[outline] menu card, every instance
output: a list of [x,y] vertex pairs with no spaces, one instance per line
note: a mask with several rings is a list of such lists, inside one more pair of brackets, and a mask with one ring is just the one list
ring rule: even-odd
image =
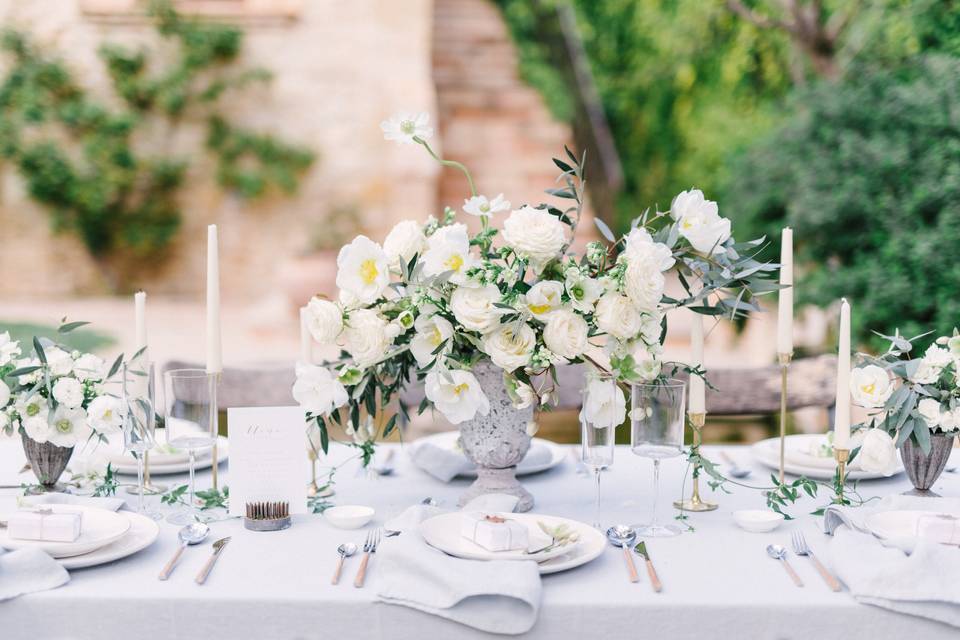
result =
[[256,407],[252,408],[228,408],[230,515],[243,516],[247,501],[288,501],[291,514],[307,513],[306,442],[305,411],[299,407]]

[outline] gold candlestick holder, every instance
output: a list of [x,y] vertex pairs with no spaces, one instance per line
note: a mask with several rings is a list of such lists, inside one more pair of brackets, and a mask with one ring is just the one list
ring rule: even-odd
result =
[[[695,465],[693,472],[692,494],[690,499],[686,500],[675,501],[673,504],[675,508],[685,511],[696,512],[702,512],[715,510],[719,507],[716,503],[708,502],[701,499],[699,488],[699,483],[700,465]],[[692,449],[695,453],[699,453],[699,449],[702,442],[702,438],[701,431],[705,424],[705,419],[706,413],[689,413],[688,415],[693,431],[693,444]]]
[[837,504],[845,504],[844,493],[847,461],[849,461],[850,449],[845,449],[835,448],[834,453],[837,464],[837,472],[838,474],[836,488],[836,495],[834,501]]
[[317,468],[318,454],[312,449],[308,449],[308,458],[311,463],[311,480],[308,484],[307,493],[308,497],[331,497],[335,492],[329,484],[322,488],[317,483]]
[[788,382],[788,370],[793,354],[792,353],[778,353],[778,359],[781,371],[781,391],[780,414],[780,425],[779,472],[779,481],[782,485],[785,475],[785,445],[787,414]]

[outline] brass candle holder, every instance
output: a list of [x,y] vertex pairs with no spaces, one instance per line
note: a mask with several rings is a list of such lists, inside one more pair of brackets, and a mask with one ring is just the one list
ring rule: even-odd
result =
[[782,485],[785,475],[785,445],[787,414],[787,405],[788,391],[787,393],[788,370],[793,354],[792,353],[778,353],[778,359],[781,370],[781,388],[780,421],[779,476],[779,481]]
[[847,449],[834,448],[834,453],[837,464],[837,469],[838,475],[836,489],[836,495],[834,501],[837,504],[845,504],[844,493],[847,461],[848,463],[851,450]]
[[[708,502],[701,499],[699,488],[699,483],[700,465],[695,465],[693,472],[692,494],[690,499],[686,500],[675,501],[673,504],[675,508],[685,511],[696,512],[702,512],[715,510],[719,507],[716,503]],[[702,440],[701,431],[705,424],[705,419],[706,413],[689,413],[688,415],[693,431],[693,443],[692,450],[698,454]]]
[[307,497],[330,497],[335,493],[329,483],[322,488],[317,484],[317,469],[316,467],[319,456],[312,448],[308,449],[307,455],[311,463],[311,478],[307,488]]

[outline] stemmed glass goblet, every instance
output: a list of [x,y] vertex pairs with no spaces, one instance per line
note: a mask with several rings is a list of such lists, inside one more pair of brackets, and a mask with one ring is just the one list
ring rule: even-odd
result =
[[157,511],[146,511],[144,504],[145,483],[144,485],[144,456],[155,444],[155,383],[153,363],[136,361],[122,364],[121,397],[123,416],[122,427],[124,447],[137,461],[138,483],[138,503],[137,512],[156,520],[162,516]]
[[626,401],[622,390],[617,384],[616,378],[609,374],[591,373],[583,392],[583,404],[580,412],[581,432],[582,462],[593,471],[595,482],[594,518],[593,527],[603,530],[600,522],[601,502],[600,480],[602,471],[614,463],[615,428],[624,421]]
[[164,376],[165,428],[167,442],[171,447],[187,451],[189,456],[189,500],[187,508],[171,514],[167,519],[169,523],[184,525],[201,519],[195,500],[195,477],[197,452],[214,446],[217,436],[217,408],[214,403],[217,373],[209,373],[202,369],[179,369],[167,371]]

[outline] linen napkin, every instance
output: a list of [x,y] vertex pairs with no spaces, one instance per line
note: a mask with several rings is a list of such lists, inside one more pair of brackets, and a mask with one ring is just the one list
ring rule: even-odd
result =
[[915,538],[881,541],[866,530],[865,521],[873,513],[892,510],[918,510],[960,514],[960,499],[946,498],[929,498],[897,495],[888,497],[871,506],[858,508],[830,507],[825,512],[824,525],[826,533],[833,535],[828,547],[831,563],[838,577],[847,585],[855,599],[861,602],[903,613],[936,620],[956,627],[960,627],[960,552],[956,547],[938,544],[925,539]]
[[[380,563],[377,595],[380,601],[412,608],[487,632],[501,634],[520,634],[529,630],[536,622],[541,602],[541,582],[537,564],[533,561],[474,561],[451,557],[425,543],[417,529],[419,522],[445,511],[428,505],[414,505],[384,525],[387,529],[400,530],[402,534],[385,542],[377,554]],[[518,500],[512,496],[493,494],[479,497],[464,506],[464,511],[489,511],[512,512]]]
[[19,503],[23,506],[31,506],[50,503],[57,504],[63,504],[94,507],[116,511],[124,507],[126,504],[124,499],[115,497],[102,497],[82,496],[66,493],[51,492],[33,496],[25,496],[19,499]]
[[7,552],[0,548],[0,601],[11,599],[24,594],[56,588],[69,582],[69,573],[55,560],[42,550],[34,548],[26,548]]
[[[414,442],[409,448],[411,458],[415,465],[442,482],[448,482],[457,476],[475,469],[475,465],[459,450],[447,448],[430,441]],[[518,470],[544,464],[550,461],[552,453],[548,446],[534,441],[523,460],[518,464]]]

